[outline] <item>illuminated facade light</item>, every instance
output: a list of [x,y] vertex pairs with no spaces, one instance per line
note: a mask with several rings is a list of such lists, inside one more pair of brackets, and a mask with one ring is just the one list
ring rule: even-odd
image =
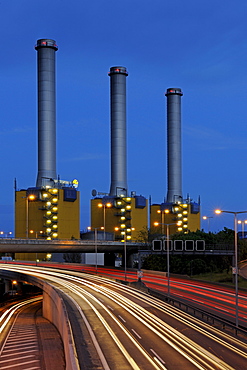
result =
[[45,222],[48,224],[51,224],[52,221],[49,219]]
[[123,216],[122,215],[121,220],[125,220],[127,218]]
[[131,209],[131,207],[132,206],[128,205],[127,204],[126,209],[130,210],[128,209]]
[[58,210],[58,206],[57,208],[56,206],[52,208],[52,211],[57,212]]
[[58,198],[53,198],[52,201],[52,203],[57,203],[58,202]]
[[127,226],[124,224],[119,225],[122,227],[120,228],[125,228]]
[[51,215],[52,212],[51,211],[47,211],[46,213],[48,216]]
[[51,206],[51,202],[46,202],[46,206],[49,206],[47,207]]
[[130,240],[131,238],[131,236],[129,235],[127,235],[127,239]]

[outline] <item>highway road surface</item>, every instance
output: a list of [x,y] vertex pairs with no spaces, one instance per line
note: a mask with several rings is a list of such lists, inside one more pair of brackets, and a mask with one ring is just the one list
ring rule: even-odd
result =
[[[171,306],[144,293],[102,277],[80,272],[64,271],[49,268],[15,265],[5,265],[0,268],[21,272],[47,280],[64,294],[65,300],[71,319],[71,323],[81,368],[110,370],[141,369],[145,370],[154,369],[208,369],[212,370],[241,369],[246,368],[247,358],[246,344],[186,314]],[[78,320],[73,320],[72,313],[77,308]]]

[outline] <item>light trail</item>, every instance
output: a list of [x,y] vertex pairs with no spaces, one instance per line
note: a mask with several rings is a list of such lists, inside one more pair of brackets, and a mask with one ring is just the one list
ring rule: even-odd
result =
[[0,333],[2,333],[4,329],[11,319],[12,317],[16,312],[17,311],[24,306],[38,301],[38,300],[42,300],[42,297],[37,297],[39,298],[35,298],[20,302],[16,304],[15,304],[5,311],[4,312],[0,317],[0,324],[3,320],[3,324],[1,324],[0,329]]
[[[157,356],[151,357],[140,345],[136,338],[123,325],[126,321],[123,316],[115,316],[113,307],[108,305],[95,297],[92,293],[90,293],[84,288],[91,289],[96,293],[103,294],[107,299],[111,299],[113,304],[117,304],[143,325],[155,334],[199,369],[234,369],[212,354],[167,324],[158,317],[152,314],[138,304],[134,302],[137,298],[143,302],[143,304],[148,304],[178,320],[212,339],[212,333],[207,333],[207,325],[205,325],[202,333],[202,323],[198,325],[195,319],[193,324],[190,317],[174,309],[157,300],[137,291],[133,294],[133,290],[121,285],[100,277],[94,277],[87,274],[79,274],[84,278],[72,276],[67,274],[46,269],[31,268],[28,272],[25,267],[15,265],[12,269],[21,272],[54,281],[62,285],[88,303],[108,331],[111,332],[109,325],[100,313],[98,309],[89,300],[93,301],[102,308],[107,314],[121,329],[124,334],[135,344],[136,348],[145,356],[155,369],[165,369],[164,365]],[[139,369],[138,365],[130,359],[129,360],[124,348],[118,338],[112,333],[113,339],[134,369]],[[125,297],[121,293],[117,293],[108,287],[112,287],[119,291],[127,293],[133,297],[133,301]],[[217,330],[215,333],[214,340],[229,349],[229,344],[222,340],[216,337]],[[232,345],[231,350],[241,356],[247,358],[246,352],[238,350]],[[134,329],[138,334],[141,341],[142,335],[138,330]],[[68,282],[61,281],[61,278],[69,280]],[[107,286],[100,285],[98,284],[107,284]],[[6,269],[11,269],[9,265]],[[77,285],[82,285],[86,288]]]

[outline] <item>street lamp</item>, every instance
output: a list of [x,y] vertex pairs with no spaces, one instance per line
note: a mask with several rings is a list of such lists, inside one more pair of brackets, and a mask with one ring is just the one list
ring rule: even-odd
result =
[[244,239],[244,225],[247,224],[247,220],[241,221],[242,220],[238,220],[238,224],[241,224],[242,226],[242,239]]
[[32,201],[36,199],[35,195],[31,194],[23,198],[27,199],[26,200],[26,239],[28,239],[28,235],[30,234],[28,234],[29,224],[29,201]]
[[214,218],[211,216],[203,216],[202,219],[204,220],[208,220],[208,234],[210,230],[210,219]]
[[237,239],[237,216],[238,214],[247,213],[247,211],[238,211],[240,212],[226,211],[217,209],[216,211],[215,209],[215,214],[228,213],[233,214],[234,216],[234,252],[235,266],[233,269],[233,275],[235,272],[235,301],[236,309],[235,320],[236,326],[238,329],[238,258]]
[[[97,275],[98,271],[98,261],[97,259],[98,255],[97,257],[98,252],[97,245],[97,232],[98,228],[94,228],[94,233],[95,249],[95,271]],[[88,227],[88,230],[92,230],[92,228],[90,227]]]
[[[174,225],[180,226],[182,222],[183,221],[178,221],[177,223],[173,223],[163,224],[163,226],[166,226],[166,233],[167,251],[167,291],[168,299],[169,301],[170,293],[170,267],[169,256],[170,258],[169,249],[169,226]],[[162,224],[158,222],[154,222],[154,226],[162,225]]]
[[16,280],[12,280],[11,282],[12,286],[11,294],[13,298],[14,293],[13,295],[13,285],[17,285],[17,281]]
[[161,218],[162,234],[164,234],[164,222],[165,214],[169,214],[170,213],[169,209],[165,209],[164,211],[160,210],[157,210],[157,213],[161,214]]
[[98,203],[98,207],[101,208],[103,208],[103,220],[104,236],[104,241],[105,239],[105,233],[106,217],[106,208],[111,208],[112,206],[113,205],[109,202],[105,204],[103,203]]

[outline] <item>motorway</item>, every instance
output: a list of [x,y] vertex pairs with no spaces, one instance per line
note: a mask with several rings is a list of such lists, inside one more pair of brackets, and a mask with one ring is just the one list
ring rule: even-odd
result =
[[81,272],[69,271],[32,266],[10,265],[1,265],[2,269],[17,271],[44,279],[61,290],[66,298],[66,305],[70,313],[77,308],[79,315],[79,320],[75,323],[71,318],[71,325],[73,330],[81,368],[114,370],[141,369],[145,370],[154,369],[241,369],[245,368],[247,357],[246,344],[208,325],[149,295],[103,277]]
[[[15,369],[22,370],[61,370],[65,369],[65,364],[62,340],[56,328],[49,321],[42,317],[42,296],[28,299],[21,301],[11,302],[5,306],[0,308],[0,369],[3,370]],[[54,365],[54,355],[57,359]]]

